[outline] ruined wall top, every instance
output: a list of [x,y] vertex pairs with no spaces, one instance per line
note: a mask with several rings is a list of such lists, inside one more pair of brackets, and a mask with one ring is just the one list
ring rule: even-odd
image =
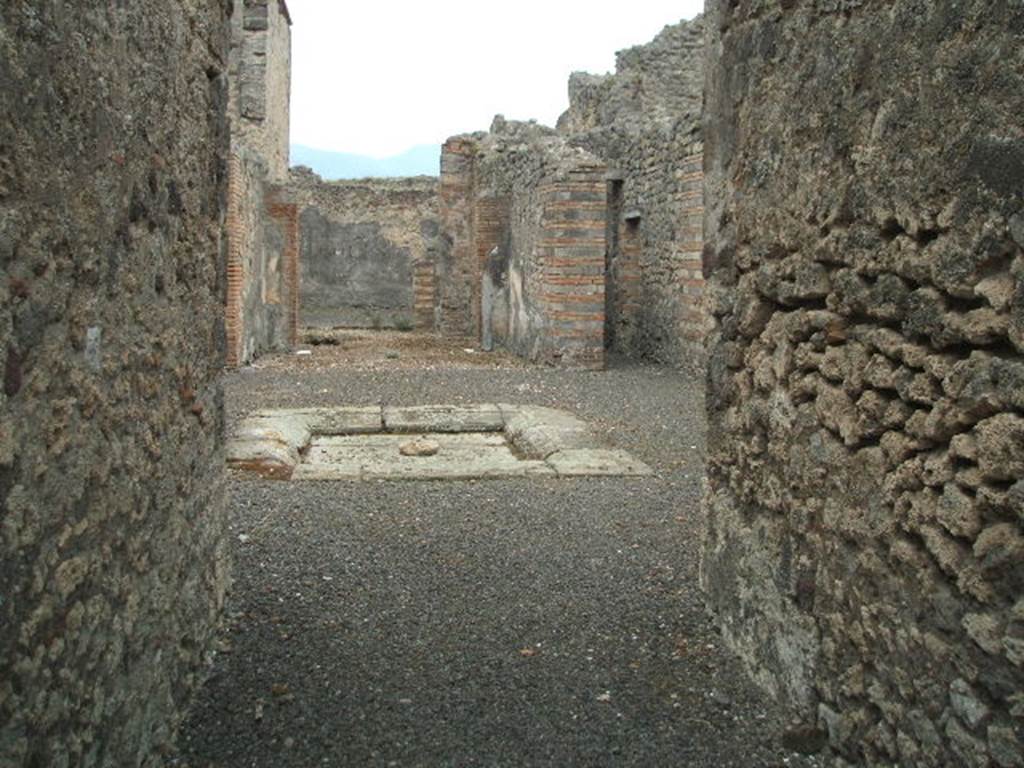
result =
[[633,127],[654,121],[672,121],[688,117],[696,119],[701,112],[703,85],[703,51],[704,21],[702,15],[690,20],[667,26],[649,43],[632,47],[617,53],[616,74],[596,75],[578,71],[571,75],[568,86],[570,107],[559,119],[558,128],[562,133],[575,134],[613,125]]
[[289,9],[287,5],[286,0],[278,0],[278,6],[280,15],[286,20],[288,25],[290,26],[293,24]]
[[477,181],[481,191],[487,190],[492,194],[506,194],[517,185],[536,183],[543,177],[562,177],[571,172],[604,167],[604,161],[585,149],[573,146],[556,130],[533,121],[508,120],[496,114],[489,131],[460,135],[449,138],[445,145],[446,150],[456,149],[460,154],[472,154],[477,164]]
[[437,193],[438,177],[426,175],[406,177],[375,177],[356,179],[325,180],[308,166],[297,166],[289,169],[288,184],[291,189],[315,190],[321,187],[342,192],[349,190],[355,192],[384,194],[388,195],[402,192],[419,193]]

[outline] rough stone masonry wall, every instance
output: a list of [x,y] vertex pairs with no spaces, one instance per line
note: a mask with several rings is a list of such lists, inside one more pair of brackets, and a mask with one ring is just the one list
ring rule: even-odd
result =
[[530,360],[561,365],[600,367],[604,364],[604,267],[606,200],[605,165],[582,149],[571,148],[551,130],[537,125],[505,121],[499,116],[489,132],[451,138],[442,149],[441,196],[442,235],[447,244],[439,273],[439,315],[456,316],[473,337],[481,333],[481,288],[485,270],[489,270],[497,292],[492,318],[496,342]]
[[217,380],[224,357],[221,213],[225,198],[227,18],[220,2],[71,3],[41,0],[0,4],[0,200],[0,537],[0,764],[24,766],[157,766],[203,668],[226,587],[222,392]]
[[616,74],[600,76],[574,72],[569,83],[570,108],[559,121],[559,130],[573,145],[583,147],[607,161],[610,169],[609,206],[615,212],[608,234],[608,343],[615,351],[698,368],[702,366],[706,315],[702,310],[703,278],[700,262],[703,214],[700,123],[703,86],[703,18],[666,27],[651,43],[618,52]]
[[439,249],[438,179],[429,177],[324,182],[307,168],[292,170],[286,195],[299,206],[301,251],[301,323],[308,327],[414,327],[430,329],[434,326],[434,267]]
[[825,730],[841,764],[1024,766],[1024,199],[1024,5],[986,0],[941,1],[736,3],[712,0],[708,10],[709,48],[705,131],[709,296],[715,319],[708,376],[709,448],[708,527],[701,578],[729,640],[765,685],[785,697]]
[[286,182],[288,170],[291,20],[284,0],[246,0],[232,4],[228,113],[231,121],[231,147],[227,214],[228,250],[228,291],[225,309],[227,333],[227,363],[232,366],[248,363],[264,352],[288,349],[296,339],[294,304],[297,300],[294,274],[296,253],[289,245],[292,230],[287,212],[276,203],[271,185]]

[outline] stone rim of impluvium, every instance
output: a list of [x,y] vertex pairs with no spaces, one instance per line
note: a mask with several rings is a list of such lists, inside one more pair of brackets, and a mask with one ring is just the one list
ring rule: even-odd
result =
[[[432,405],[277,409],[266,409],[255,412],[239,424],[227,446],[227,460],[231,468],[253,472],[270,479],[290,479],[315,437],[381,434],[409,434],[410,440],[401,446],[423,445],[425,433],[501,432],[521,460],[535,462],[551,475],[570,477],[597,476],[646,476],[654,474],[649,467],[625,451],[603,446],[587,424],[568,411],[540,406],[484,403],[469,405],[436,404]],[[401,455],[427,458],[437,454],[440,447],[435,441],[427,441],[438,446],[433,452]]]

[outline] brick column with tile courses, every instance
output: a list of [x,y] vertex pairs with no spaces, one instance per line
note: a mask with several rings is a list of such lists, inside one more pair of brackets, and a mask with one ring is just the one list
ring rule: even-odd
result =
[[430,330],[434,328],[435,320],[436,287],[435,272],[435,265],[431,260],[423,259],[416,262],[413,266],[413,280],[414,304],[413,308],[414,324],[417,329]]
[[478,338],[482,330],[481,310],[482,304],[481,296],[483,273],[486,268],[489,253],[496,247],[501,247],[508,227],[511,209],[510,200],[506,197],[482,196],[475,199],[473,242],[476,253],[474,264],[472,303],[474,329]]
[[449,335],[473,335],[475,330],[473,300],[474,295],[475,257],[473,242],[474,229],[473,222],[474,209],[473,200],[476,142],[463,137],[454,137],[442,146],[439,189],[441,229],[451,241],[446,251],[439,254],[436,278],[437,331]]
[[602,165],[580,167],[569,172],[567,177],[542,184],[539,190],[543,207],[542,230],[537,253],[542,271],[542,293],[540,305],[547,325],[546,348],[542,356],[543,361],[565,365],[598,368],[604,367],[605,268],[607,199],[606,168]]
[[680,209],[679,214],[679,223],[676,235],[677,258],[676,281],[680,288],[683,304],[678,331],[680,337],[698,358],[703,358],[703,341],[711,319],[703,307],[703,300],[705,284],[702,266],[703,236],[703,160],[702,147],[698,146],[695,153],[684,159],[678,172]]

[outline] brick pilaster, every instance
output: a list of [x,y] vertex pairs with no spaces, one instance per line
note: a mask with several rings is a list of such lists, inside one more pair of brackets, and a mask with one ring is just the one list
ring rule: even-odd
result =
[[547,360],[561,364],[600,368],[604,366],[605,266],[607,195],[603,165],[573,170],[566,178],[544,183],[539,190],[543,207],[542,227],[537,253],[542,273],[542,294],[540,304],[547,328]]

